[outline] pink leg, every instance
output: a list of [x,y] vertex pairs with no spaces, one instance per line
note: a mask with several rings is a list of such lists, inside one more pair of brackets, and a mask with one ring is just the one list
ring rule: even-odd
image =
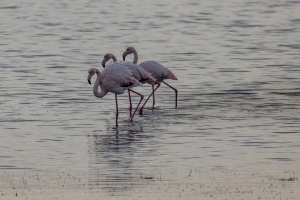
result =
[[139,114],[142,115],[143,115],[143,109],[149,99],[160,86],[160,84],[159,82],[157,86],[148,97],[141,108],[140,109]]
[[115,94],[116,108],[116,127],[118,127],[118,114],[119,116],[118,108],[117,95],[118,94]]
[[130,89],[127,90],[130,92],[132,92],[140,96],[141,97],[139,102],[135,110],[134,111],[133,115],[131,117],[131,123],[132,121],[134,116],[138,108],[144,97],[143,95]]
[[153,99],[153,103],[152,110],[154,108],[155,102],[155,95],[153,91],[154,91],[154,85],[152,85]]
[[176,89],[170,85],[163,81],[161,81],[175,91],[175,107],[177,107],[177,99],[178,93],[177,89]]
[[129,100],[130,106],[129,107],[130,117],[132,117],[132,104],[131,97],[129,89],[128,92]]

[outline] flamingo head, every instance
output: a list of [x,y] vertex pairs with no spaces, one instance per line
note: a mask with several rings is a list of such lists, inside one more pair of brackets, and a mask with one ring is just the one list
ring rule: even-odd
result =
[[115,62],[117,61],[116,57],[112,54],[110,53],[106,53],[104,56],[103,60],[102,61],[102,65],[104,69],[105,67],[105,65],[108,60],[113,59],[114,63]]
[[88,71],[88,76],[87,80],[90,85],[91,85],[91,80],[92,76],[96,73],[97,69],[93,68],[90,68]]
[[129,54],[134,53],[136,50],[135,51],[134,47],[127,47],[124,53],[123,54],[123,60],[125,61],[126,56]]

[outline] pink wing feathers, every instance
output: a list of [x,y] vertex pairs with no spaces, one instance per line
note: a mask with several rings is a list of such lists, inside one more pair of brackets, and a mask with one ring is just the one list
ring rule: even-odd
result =
[[155,79],[159,81],[163,81],[165,79],[170,79],[177,80],[177,77],[167,68],[158,63],[159,62],[153,61],[146,61],[139,64],[143,69],[151,73]]
[[124,65],[124,67],[126,67],[131,71],[135,78],[137,78],[141,83],[156,84],[157,82],[157,80],[153,77],[151,73],[145,70],[141,67],[135,64],[129,62],[125,62]]

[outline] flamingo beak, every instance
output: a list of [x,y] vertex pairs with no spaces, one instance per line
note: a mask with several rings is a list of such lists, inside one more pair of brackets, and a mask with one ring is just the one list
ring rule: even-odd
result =
[[88,79],[88,82],[91,86],[91,81],[92,80]]
[[103,59],[102,64],[103,68],[105,68],[105,65],[107,61],[106,59]]
[[123,60],[124,62],[127,55],[126,50],[123,54]]

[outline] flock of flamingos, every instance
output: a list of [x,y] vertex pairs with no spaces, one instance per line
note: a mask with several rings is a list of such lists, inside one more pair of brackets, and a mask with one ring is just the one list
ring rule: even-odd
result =
[[[88,71],[88,76],[87,80],[91,86],[91,78],[95,73],[97,77],[93,87],[93,92],[96,97],[101,98],[105,96],[108,92],[115,93],[116,109],[116,127],[118,127],[118,108],[117,95],[122,94],[128,89],[129,100],[130,120],[132,123],[133,118],[141,103],[144,97],[143,95],[131,89],[133,87],[140,86],[145,83],[152,85],[152,91],[144,103],[139,110],[139,114],[142,115],[143,113],[143,109],[145,105],[151,96],[153,96],[153,108],[155,104],[155,99],[154,92],[159,88],[161,83],[163,83],[175,91],[175,107],[177,107],[177,98],[178,92],[175,88],[168,84],[163,80],[170,79],[177,80],[177,77],[168,69],[155,61],[147,61],[137,64],[138,60],[138,55],[136,50],[132,47],[128,47],[123,54],[123,60],[125,61],[126,55],[133,53],[134,55],[133,63],[129,62],[118,62],[116,58],[113,54],[109,53],[105,54],[102,63],[104,70],[100,71],[95,68],[90,68]],[[132,92],[140,96],[140,100],[138,104],[133,113],[132,112],[131,92]],[[110,60],[111,59],[114,61],[106,67],[106,62]],[[100,87],[100,93],[98,88]],[[153,86],[158,85],[155,87]]]

